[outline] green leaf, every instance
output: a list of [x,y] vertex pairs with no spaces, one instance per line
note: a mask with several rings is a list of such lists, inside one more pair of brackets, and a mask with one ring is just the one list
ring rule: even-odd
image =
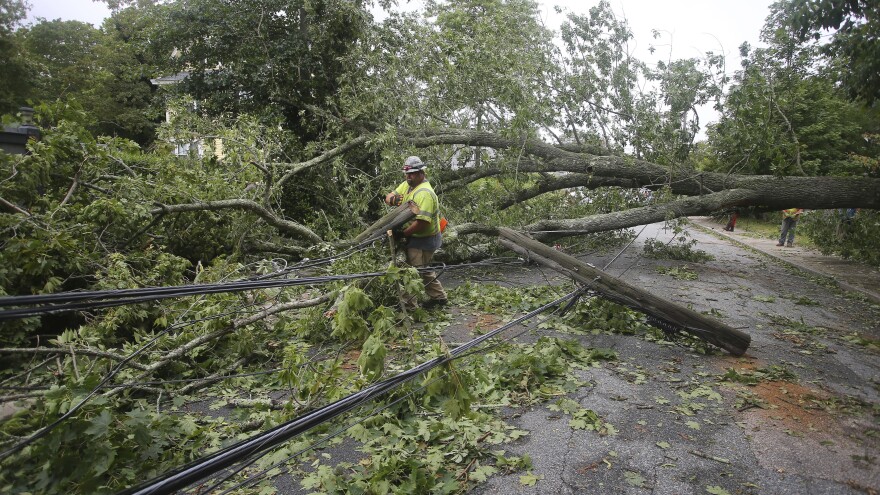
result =
[[488,478],[490,476],[497,473],[498,469],[493,466],[477,466],[469,475],[469,479],[479,482],[485,482]]
[[116,451],[111,448],[113,447],[105,446],[102,449],[102,454],[91,460],[92,469],[95,474],[99,476],[108,471],[116,457]]
[[521,485],[526,486],[535,486],[538,481],[545,479],[544,475],[534,476],[530,470],[526,475],[520,476],[520,481]]
[[690,428],[695,430],[699,430],[701,427],[699,423],[695,421],[687,421],[685,424]]
[[646,488],[646,479],[640,474],[636,472],[630,471],[624,471],[624,478],[627,484],[631,486],[642,488]]
[[707,493],[714,495],[730,495],[730,493],[722,487],[714,485],[710,485],[712,486],[706,486],[706,489]]
[[381,376],[384,369],[385,358],[387,353],[387,350],[384,343],[378,334],[373,334],[363,343],[361,354],[357,361],[362,375],[368,379],[373,380]]
[[670,444],[666,442],[661,441],[656,443],[657,446],[663,449],[667,449],[670,448]]
[[88,435],[98,438],[105,436],[108,432],[111,423],[113,418],[109,410],[106,409],[101,411],[101,413],[92,419],[89,426],[85,432]]

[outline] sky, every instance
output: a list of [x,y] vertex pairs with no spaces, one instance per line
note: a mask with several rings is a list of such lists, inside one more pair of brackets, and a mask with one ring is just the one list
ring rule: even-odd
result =
[[[660,57],[669,57],[669,44],[672,49],[672,58],[695,57],[708,50],[723,53],[736,61],[734,69],[738,67],[738,47],[744,41],[749,41],[753,46],[758,44],[758,36],[772,0],[611,0],[612,7],[618,15],[627,19],[635,36],[636,56],[646,61]],[[78,20],[100,26],[109,11],[104,2],[89,0],[29,0],[32,6],[29,16],[31,22],[40,16],[47,19]],[[558,5],[578,13],[584,13],[599,0],[540,0],[542,16],[547,26],[555,29],[563,17],[555,13],[553,6]],[[664,37],[657,41],[652,39],[651,29],[660,30]],[[398,0],[404,8],[412,8],[418,1]],[[662,44],[652,57],[648,52],[648,46]]]
[[[739,47],[746,40],[753,46],[760,46],[758,37],[773,0],[610,0],[612,8],[619,18],[626,18],[634,35],[631,48],[635,57],[650,64],[663,60],[698,57],[707,51],[724,54],[727,58],[727,72],[731,75],[740,68]],[[48,19],[79,20],[99,27],[109,12],[104,2],[89,0],[29,0],[32,7],[29,14],[29,23],[40,17]],[[547,28],[557,30],[565,15],[556,14],[553,7],[557,5],[577,13],[585,14],[600,0],[539,0],[542,17]],[[420,4],[420,0],[397,0],[404,9],[411,10]],[[700,121],[706,123],[716,119],[713,111],[703,108]],[[660,30],[661,38],[653,39],[652,29]],[[648,51],[652,44],[656,49],[653,55]]]

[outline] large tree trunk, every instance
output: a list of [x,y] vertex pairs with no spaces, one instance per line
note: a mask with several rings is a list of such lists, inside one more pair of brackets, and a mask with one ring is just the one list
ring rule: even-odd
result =
[[[674,194],[693,196],[715,193],[731,189],[749,190],[754,193],[735,204],[742,206],[764,206],[782,209],[794,207],[817,209],[848,207],[880,209],[880,179],[868,178],[747,176],[698,171],[686,168],[669,168],[645,161],[622,156],[602,156],[577,153],[533,139],[512,139],[485,132],[454,129],[427,129],[416,132],[403,131],[404,138],[411,144],[418,147],[456,144],[491,147],[498,149],[519,149],[534,157],[540,158],[541,162],[530,162],[528,167],[518,171],[551,172],[571,172],[582,174],[584,185],[588,185],[590,176],[612,178],[622,181],[629,181],[630,187],[653,187],[668,185]],[[504,173],[503,169],[489,169],[472,174],[475,179]],[[703,210],[700,214],[708,213],[712,210]]]

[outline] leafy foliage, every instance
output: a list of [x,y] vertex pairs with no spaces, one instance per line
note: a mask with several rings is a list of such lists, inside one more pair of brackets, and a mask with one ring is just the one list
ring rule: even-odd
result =
[[754,49],[745,44],[740,47],[744,67],[734,75],[734,83],[727,96],[721,120],[709,130],[709,143],[715,151],[716,163],[710,168],[726,171],[744,171],[759,174],[794,175],[844,175],[861,173],[861,166],[853,160],[853,156],[873,156],[871,143],[862,138],[862,134],[873,132],[877,124],[876,112],[847,101],[838,88],[836,73],[817,65],[817,46],[796,43],[790,28],[779,15],[770,15],[762,33],[762,39],[770,47]]
[[705,252],[694,248],[697,243],[696,239],[689,239],[685,236],[679,236],[675,242],[670,242],[664,243],[656,239],[646,239],[643,250],[645,255],[652,258],[696,262],[704,262],[713,260],[713,257]]
[[868,0],[860,0],[841,2],[826,0],[810,2],[806,0],[791,0],[781,3],[786,23],[794,29],[802,42],[808,39],[820,40],[825,31],[834,30],[830,42],[821,46],[823,53],[831,57],[834,64],[842,66],[841,75],[845,86],[852,97],[859,99],[869,105],[880,97],[880,66],[877,62],[880,58],[880,33],[876,17],[876,6]]
[[672,267],[668,267],[658,266],[657,269],[658,273],[668,275],[678,280],[695,280],[698,278],[698,274],[686,266]]
[[0,0],[0,57],[4,62],[4,69],[0,75],[0,114],[4,114],[15,110],[24,103],[28,90],[28,82],[34,71],[28,63],[25,49],[14,33],[16,27],[25,19],[28,5],[27,0]]
[[880,213],[870,210],[862,210],[849,219],[845,211],[837,210],[809,212],[798,224],[799,234],[804,234],[814,241],[821,251],[825,254],[833,253],[867,263],[873,266],[880,266],[880,243],[877,236],[877,226],[880,221]]
[[736,382],[751,385],[755,385],[763,381],[794,381],[798,377],[784,366],[776,365],[771,366],[754,370],[736,370],[732,368],[728,368],[726,372],[721,378],[724,381]]
[[[19,29],[26,3],[8,0],[0,4],[0,53],[8,63],[0,79],[0,105],[11,107],[33,96],[43,140],[31,142],[28,156],[0,154],[0,294],[34,294],[76,289],[117,289],[237,280],[276,272],[288,259],[265,259],[265,253],[294,253],[291,258],[336,256],[341,244],[292,245],[297,232],[332,241],[350,238],[384,211],[377,191],[400,182],[400,157],[414,153],[420,129],[455,128],[491,131],[520,145],[493,149],[468,144],[421,147],[435,185],[443,188],[445,213],[458,225],[474,222],[519,226],[534,221],[611,213],[647,204],[643,194],[621,188],[557,190],[500,211],[499,202],[552,177],[520,171],[530,162],[529,144],[549,134],[564,148],[599,152],[596,161],[638,166],[638,161],[613,155],[627,152],[671,167],[692,162],[701,103],[724,103],[724,117],[698,158],[707,169],[779,173],[876,174],[876,112],[849,104],[838,95],[828,71],[816,67],[815,49],[791,42],[781,22],[767,27],[771,48],[753,51],[725,100],[722,57],[669,61],[649,66],[628,56],[629,28],[604,1],[584,15],[569,14],[557,49],[532,0],[429,1],[424,11],[373,22],[366,2],[344,0],[109,1],[114,14],[99,30],[80,23],[44,21]],[[449,354],[440,336],[447,319],[432,314],[398,311],[401,294],[421,294],[423,286],[415,270],[388,267],[384,276],[368,281],[201,296],[4,323],[3,346],[44,346],[45,361],[15,350],[4,356],[0,377],[35,388],[27,409],[0,424],[3,450],[68,412],[124,359],[131,358],[71,419],[1,464],[0,492],[83,493],[113,492],[220,447],[254,429],[266,429],[424,361]],[[363,455],[362,463],[329,465],[318,455],[303,478],[304,489],[331,492],[459,493],[495,474],[523,471],[523,484],[538,483],[528,458],[507,457],[497,446],[528,434],[499,420],[495,408],[556,401],[547,406],[569,416],[569,427],[610,435],[617,431],[593,411],[564,396],[584,385],[574,371],[617,357],[613,351],[586,348],[561,338],[542,337],[529,344],[503,342],[433,371],[376,403],[273,452],[259,463],[275,473],[339,425]],[[593,298],[537,325],[563,333],[643,333],[646,338],[665,340],[632,310]],[[535,309],[558,296],[559,288],[485,285],[469,282],[449,291],[455,304],[503,317]],[[300,273],[315,275],[382,271],[388,254],[377,245]],[[648,245],[653,255],[696,261],[694,243],[681,236],[675,246]],[[592,247],[627,239],[629,232],[613,232],[586,239]],[[155,91],[149,79],[178,74],[181,83]],[[7,77],[33,83],[33,93],[21,91]],[[176,145],[190,146],[190,157],[171,156]],[[161,109],[168,109],[169,122],[159,125]],[[676,180],[671,171],[655,180]]]
[[279,116],[296,135],[304,139],[315,136],[319,130],[302,114],[309,105],[332,106],[339,86],[339,79],[345,71],[344,58],[367,28],[370,17],[362,2],[343,0],[312,2],[297,0],[251,0],[233,3],[199,0],[187,2],[171,2],[159,8],[154,43],[164,49],[167,58],[177,48],[178,57],[166,59],[167,76],[184,70],[189,74],[180,88],[197,98],[211,114],[256,113]]

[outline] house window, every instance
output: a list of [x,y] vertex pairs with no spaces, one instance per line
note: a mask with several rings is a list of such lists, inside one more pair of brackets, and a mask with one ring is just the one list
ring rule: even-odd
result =
[[194,141],[186,143],[175,143],[175,147],[174,154],[177,156],[190,156],[192,155],[200,157],[203,156],[203,152],[202,145],[200,141]]

